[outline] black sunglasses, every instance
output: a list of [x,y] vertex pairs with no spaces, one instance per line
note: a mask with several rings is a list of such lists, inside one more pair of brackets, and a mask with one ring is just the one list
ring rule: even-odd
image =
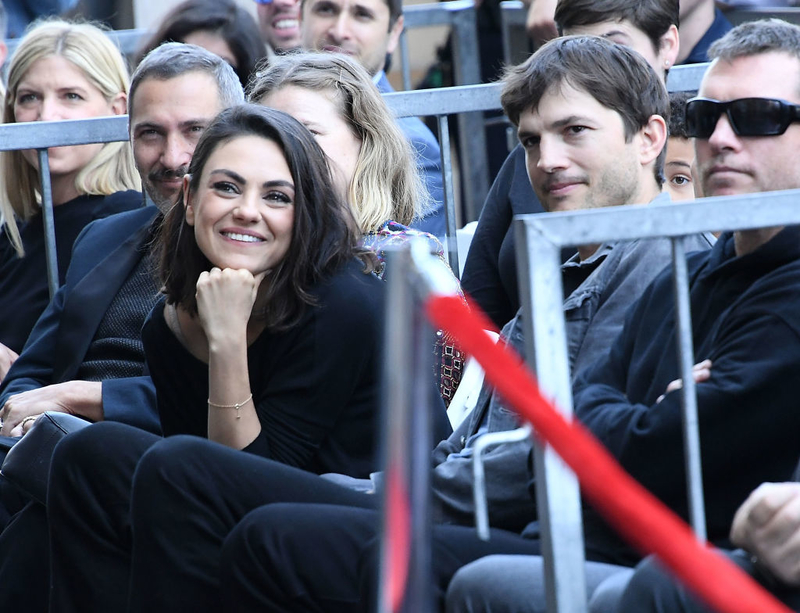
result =
[[783,134],[791,123],[800,120],[800,106],[779,99],[761,98],[744,98],[723,102],[711,99],[698,97],[688,101],[686,108],[686,124],[688,136],[705,139],[712,135],[722,112],[726,114],[732,128],[738,136],[769,136]]

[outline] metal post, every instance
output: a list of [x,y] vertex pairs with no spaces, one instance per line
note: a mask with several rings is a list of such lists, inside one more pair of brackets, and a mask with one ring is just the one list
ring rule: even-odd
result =
[[[572,398],[567,353],[566,333],[563,308],[560,248],[521,221],[514,221],[518,249],[519,290],[524,314],[523,324],[528,362],[536,373],[542,393],[565,415],[572,415]],[[579,486],[575,475],[552,449],[534,441],[534,455],[537,509],[541,530],[542,550],[548,613],[584,613],[586,609],[583,534]]]
[[432,610],[430,583],[431,556],[430,551],[431,535],[429,505],[430,434],[431,394],[436,393],[430,374],[433,340],[433,333],[423,318],[422,311],[411,286],[411,254],[407,250],[387,252],[388,281],[383,372],[386,393],[383,414],[383,432],[385,467],[385,483],[378,611],[382,613],[427,613]]
[[522,441],[532,436],[532,427],[528,422],[518,429],[502,432],[491,432],[480,436],[475,442],[473,449],[473,499],[475,507],[475,520],[477,535],[481,540],[488,541],[490,537],[489,528],[488,505],[487,501],[483,455],[487,448],[491,446],[512,443]]
[[677,323],[677,345],[679,366],[683,383],[682,394],[682,422],[690,522],[699,540],[706,541],[706,523],[705,518],[696,388],[692,370],[694,363],[694,353],[690,306],[689,286],[684,237],[671,238],[673,263],[673,277]]
[[[482,112],[463,113],[458,116],[459,128],[459,145],[463,182],[466,192],[462,194],[467,221],[477,220],[489,189],[489,180],[484,117]],[[455,12],[453,18],[453,49],[454,73],[457,86],[481,83],[479,50],[475,7]]]
[[411,80],[410,55],[409,56],[407,29],[404,28],[400,36],[401,67],[402,73],[403,89],[406,91],[411,91],[412,87]]
[[49,295],[51,301],[60,284],[59,280],[58,261],[56,246],[55,227],[49,166],[48,149],[37,149],[39,163],[41,190],[41,204],[45,237],[45,246]]
[[444,182],[443,194],[444,198],[444,207],[446,222],[446,241],[449,264],[455,275],[459,276],[459,262],[456,229],[457,227],[453,183],[448,119],[447,115],[438,115],[438,127],[440,146],[441,165]]

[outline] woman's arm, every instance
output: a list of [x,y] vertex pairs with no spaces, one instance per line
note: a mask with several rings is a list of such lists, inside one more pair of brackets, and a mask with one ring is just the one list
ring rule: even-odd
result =
[[[248,343],[262,332],[263,326],[251,321],[251,315],[262,274],[257,279],[249,271],[213,268],[210,272],[202,272],[197,282],[198,322],[207,341],[209,385],[208,412],[208,438],[236,449],[242,449],[251,443],[260,433],[261,427],[253,402],[248,371],[247,353]],[[179,320],[182,324],[187,318],[182,313]]]

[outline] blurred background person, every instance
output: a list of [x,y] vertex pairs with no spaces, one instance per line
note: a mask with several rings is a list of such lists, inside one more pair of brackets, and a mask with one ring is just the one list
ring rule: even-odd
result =
[[144,43],[136,59],[137,64],[151,50],[166,42],[179,42],[198,45],[219,56],[232,66],[244,87],[259,61],[266,55],[266,48],[261,36],[258,25],[250,13],[240,6],[233,0],[187,0],[175,6],[164,18],[155,33]]

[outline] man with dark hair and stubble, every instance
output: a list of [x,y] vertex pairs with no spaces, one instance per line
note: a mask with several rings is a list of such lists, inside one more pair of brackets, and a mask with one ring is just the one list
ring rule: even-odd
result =
[[[511,226],[512,217],[518,214],[543,212],[542,204],[532,189],[527,177],[524,152],[521,146],[517,146],[506,159],[487,196],[466,261],[462,281],[462,288],[489,316],[499,329],[518,312],[520,307],[514,246],[515,241]],[[642,0],[635,2],[615,0],[559,0],[557,15],[560,33],[565,35],[590,34],[601,36],[634,49],[641,54],[661,77],[665,80],[668,69],[675,64],[680,48],[677,29],[679,14],[678,0]]]

